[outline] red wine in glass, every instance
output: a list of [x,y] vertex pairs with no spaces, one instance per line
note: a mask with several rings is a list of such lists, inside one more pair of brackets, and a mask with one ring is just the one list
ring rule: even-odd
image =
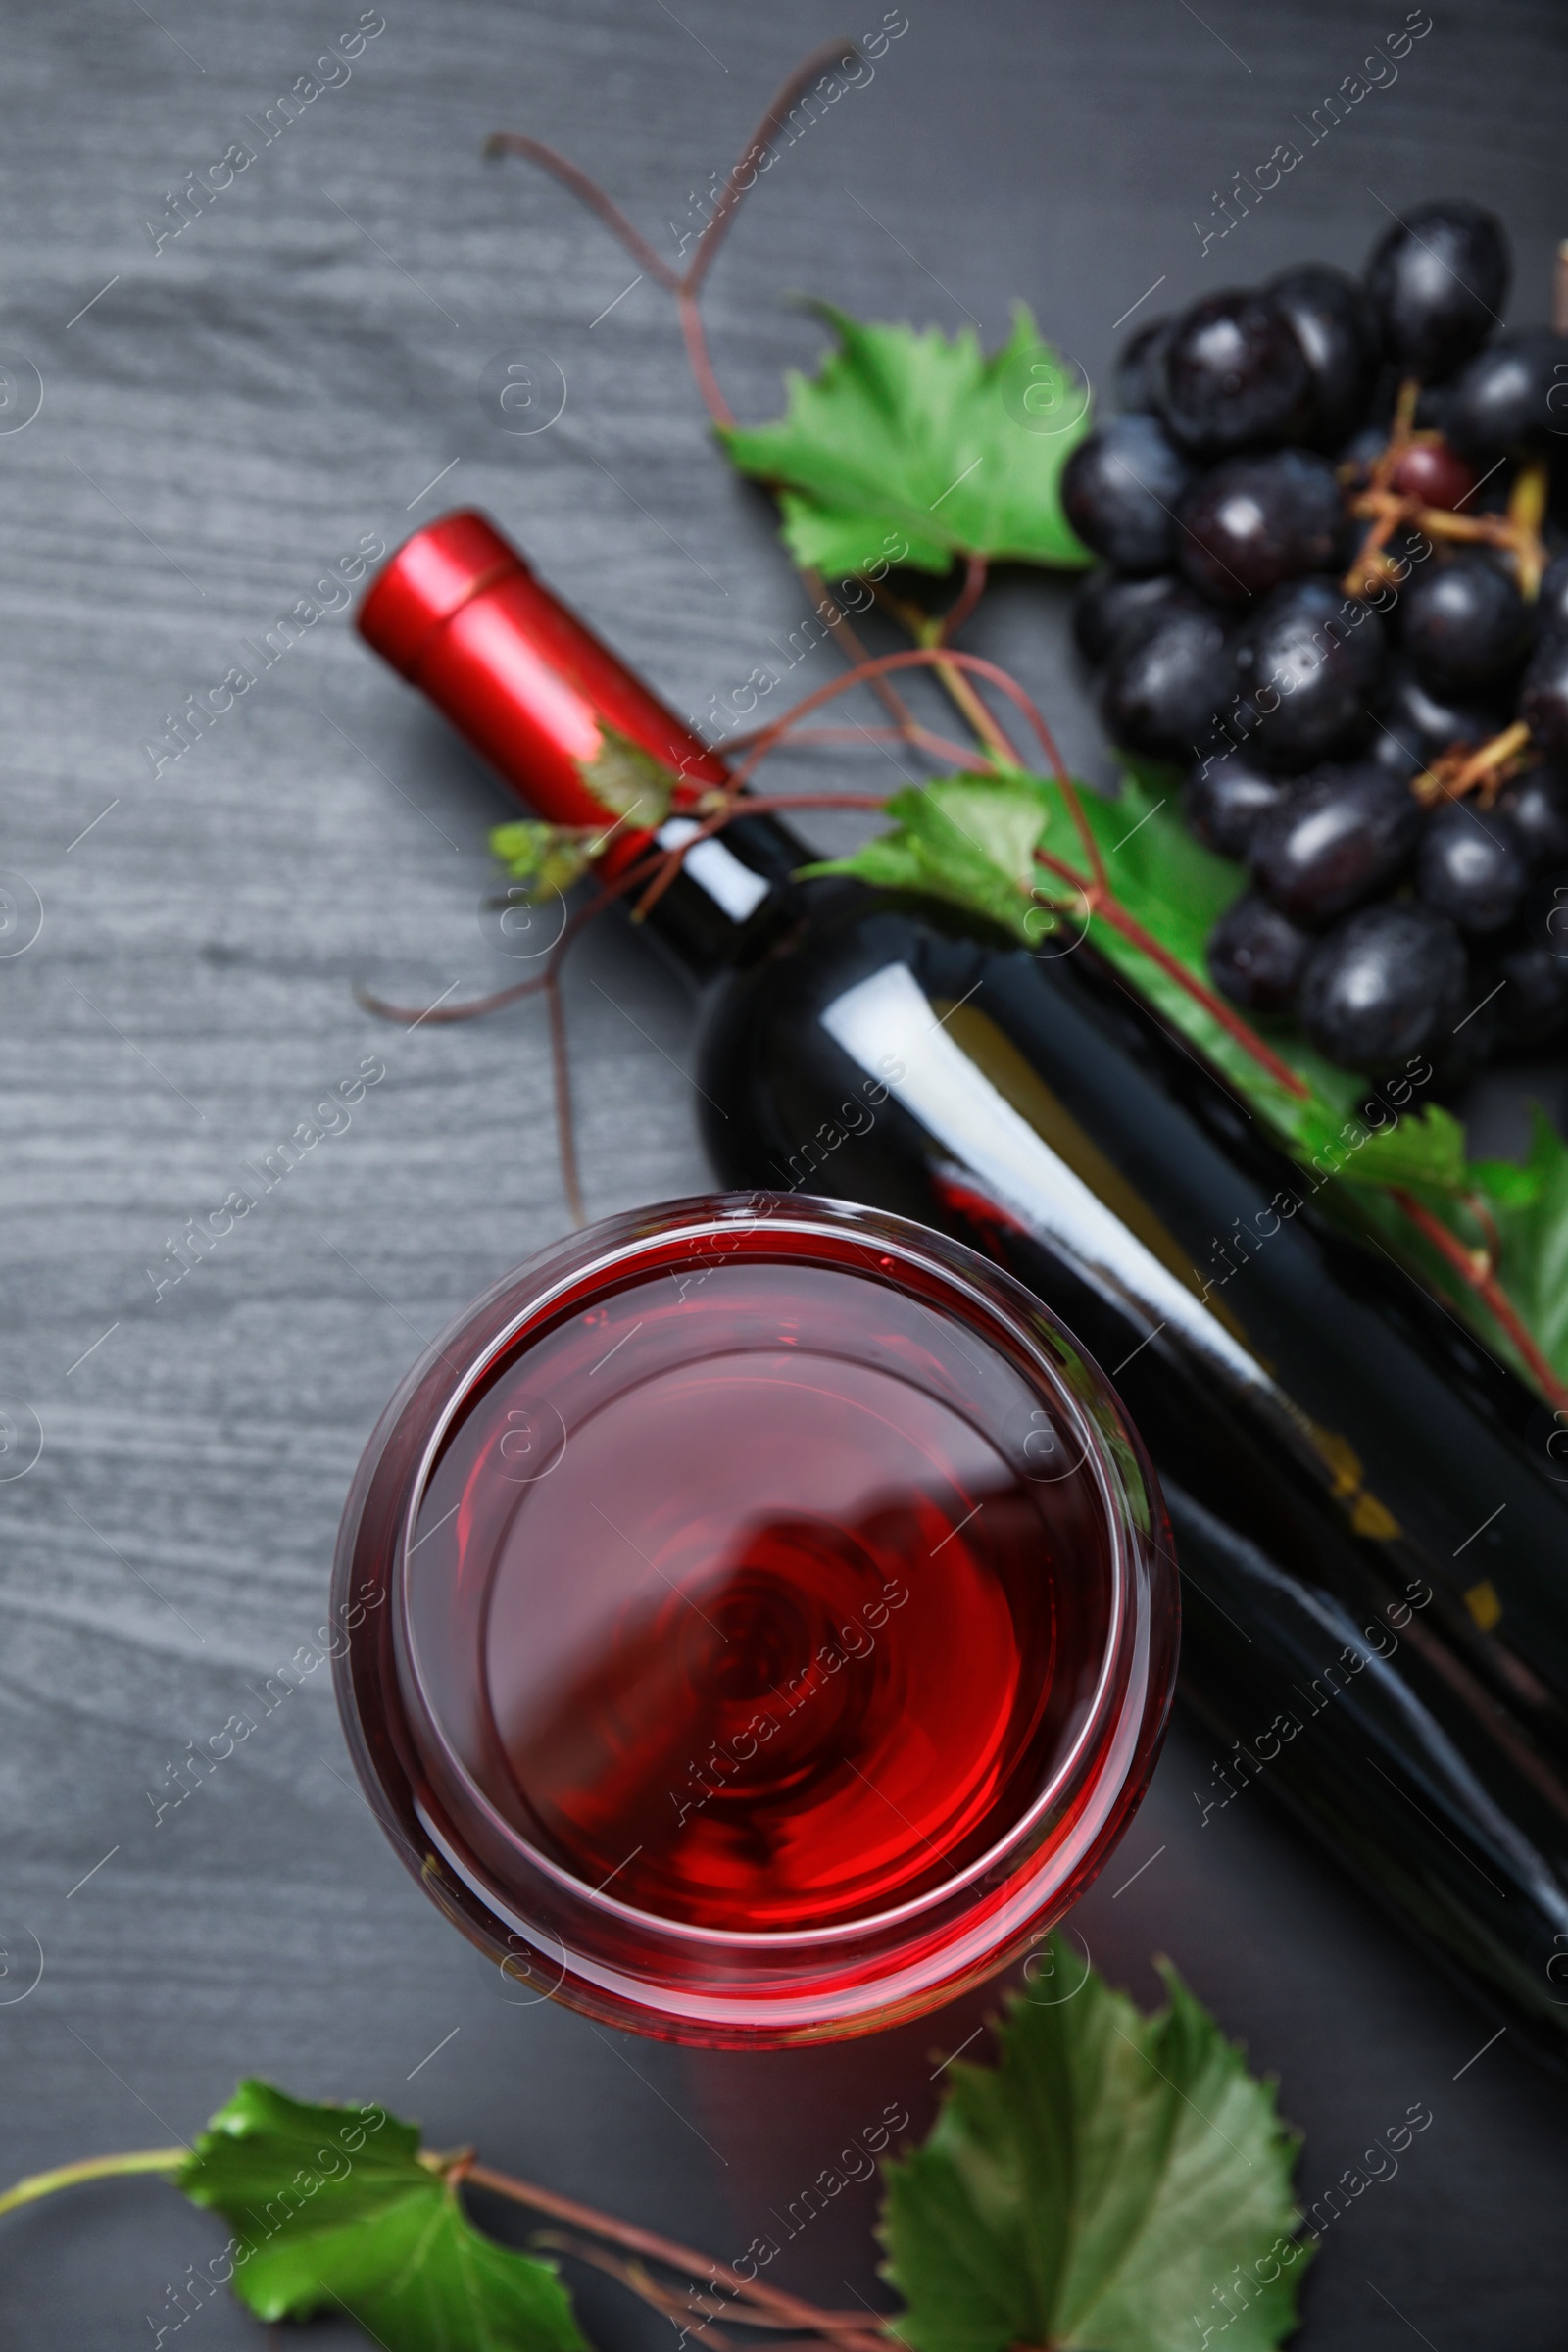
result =
[[422,1880],[514,1981],[648,2033],[753,2045],[867,2030],[946,2000],[1028,1948],[1100,1866],[1148,1779],[1169,1702],[1176,1635],[1176,1580],[1152,1475],[1102,1378],[1025,1294],[960,1246],[884,1216],[757,1200],[683,1203],[599,1226],[505,1283],[424,1360],[376,1435],[345,1521],[338,1598],[365,1613],[338,1667],[350,1737],[373,1799]]

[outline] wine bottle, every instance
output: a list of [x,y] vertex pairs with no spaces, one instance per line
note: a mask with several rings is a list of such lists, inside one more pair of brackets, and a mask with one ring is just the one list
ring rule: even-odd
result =
[[[1309,1827],[1428,1950],[1545,2055],[1568,2056],[1568,1429],[1428,1293],[1350,1224],[1334,1196],[1278,1151],[1229,1087],[1134,996],[1086,940],[1031,952],[959,907],[833,879],[796,880],[808,853],[771,816],[755,816],[698,845],[645,925],[699,992],[698,1076],[706,1149],[724,1183],[767,1194],[821,1194],[894,1210],[962,1237],[1010,1269],[1070,1326],[1116,1385],[1155,1462],[1170,1510],[1183,1576],[1183,1691],[1214,1741],[1193,1802],[1205,1830],[1258,1782]],[[539,816],[566,823],[604,821],[585,775],[609,740],[625,738],[699,786],[724,781],[724,764],[554,599],[481,515],[461,512],[422,530],[387,564],[361,608],[361,632],[431,699]],[[697,830],[677,815],[653,836],[621,830],[603,860],[612,872]]]

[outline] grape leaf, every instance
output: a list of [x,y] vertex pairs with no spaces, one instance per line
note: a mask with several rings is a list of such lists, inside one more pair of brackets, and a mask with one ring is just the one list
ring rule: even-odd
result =
[[[1274,2087],[1248,2074],[1243,2057],[1166,1964],[1167,2008],[1148,2017],[1090,1969],[1075,1994],[1049,2002],[1015,1994],[998,2031],[999,2060],[993,2069],[957,2062],[936,2126],[922,2148],[890,2168],[882,2229],[890,2277],[908,2304],[893,2326],[914,2352],[1004,2352],[1015,2345],[1089,2352],[1185,2352],[1224,2327],[1238,2352],[1267,2352],[1295,2327],[1298,2284],[1312,2249],[1294,2238],[1300,2218],[1290,2187],[1298,2139],[1279,2120]],[[1078,1959],[1054,1937],[1051,1974],[1040,1984],[1068,1984],[1081,1973]]]
[[720,428],[721,442],[740,471],[779,486],[785,543],[797,564],[836,575],[903,564],[941,574],[962,554],[1078,568],[1091,561],[1066,521],[1059,496],[1060,469],[1089,427],[1088,387],[1038,333],[1028,309],[1019,304],[1008,343],[987,358],[970,328],[950,341],[937,330],[864,324],[829,308],[822,311],[840,339],[813,380],[791,371],[786,416],[760,428]]
[[676,777],[665,764],[641,745],[601,719],[599,723],[600,746],[593,760],[577,761],[580,776],[596,802],[638,829],[654,830],[668,818]]
[[886,806],[898,823],[848,858],[821,861],[804,869],[805,875],[850,873],[883,888],[914,891],[980,911],[1032,944],[1060,926],[1052,906],[1029,896],[1036,870],[1033,852],[1049,820],[1049,800],[1036,778],[971,776],[939,781],[894,796]]
[[1531,1149],[1523,1164],[1490,1161],[1475,1162],[1469,1172],[1477,1190],[1487,1197],[1499,1236],[1499,1279],[1556,1370],[1568,1379],[1568,1148],[1539,1105],[1534,1108]]
[[488,843],[493,855],[505,864],[513,880],[526,885],[530,896],[543,899],[571,887],[588,872],[605,839],[605,828],[569,826],[531,818],[513,820],[491,829]]
[[253,2078],[215,2115],[175,2179],[187,2196],[230,2222],[234,2291],[262,2320],[303,2319],[326,2310],[348,2314],[389,2352],[588,2352],[552,2265],[508,2249],[474,2230],[460,2204],[455,2181],[439,2163],[419,2155],[419,2130],[376,2108],[304,2104]]

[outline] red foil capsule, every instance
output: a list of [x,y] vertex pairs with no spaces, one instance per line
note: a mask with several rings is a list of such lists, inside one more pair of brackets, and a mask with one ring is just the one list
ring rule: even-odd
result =
[[[607,726],[640,746],[698,791],[730,782],[726,763],[646,688],[533,574],[521,555],[474,509],[449,514],[416,533],[388,561],[361,603],[356,625],[368,644],[432,703],[537,815],[558,823],[594,826],[613,818],[585,783],[582,770],[600,755]],[[612,878],[649,844],[649,833],[621,830],[600,860]]]

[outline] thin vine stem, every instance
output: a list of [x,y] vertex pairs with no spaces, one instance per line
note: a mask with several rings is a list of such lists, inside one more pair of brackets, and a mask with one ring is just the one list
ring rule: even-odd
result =
[[637,859],[611,882],[604,884],[589,903],[572,914],[550,953],[545,971],[483,997],[433,1009],[398,1005],[360,987],[354,992],[359,1004],[374,1016],[402,1026],[438,1026],[464,1022],[498,1010],[547,989],[574,940],[603,911],[648,878],[667,854],[657,850],[650,856]]
[[[854,2312],[822,2314],[822,2323],[838,2323],[831,2335],[818,2328],[808,2330],[801,2322],[733,2297],[727,2303],[690,2287],[685,2299],[660,2280],[635,2257],[622,2257],[563,2230],[536,2231],[529,2242],[549,2250],[565,2252],[608,2274],[675,2324],[687,2322],[686,2333],[702,2333],[707,2344],[727,2347],[731,2341],[710,2324],[723,2318],[730,2326],[752,2328],[779,2336],[842,2343],[845,2337],[864,2337],[864,2316]],[[696,2317],[701,2327],[689,2325]]]
[[596,180],[558,151],[521,133],[495,132],[484,142],[486,156],[518,155],[545,170],[581,202],[613,234],[654,281],[673,296],[694,378],[713,423],[732,430],[736,421],[715,376],[697,297],[742,200],[757,179],[756,159],[767,149],[795,102],[828,66],[860,57],[853,42],[838,40],[818,46],[795,67],[771,98],[751,140],[732,166],[712,214],[698,237],[686,271],[678,272],[660,255]]
[[558,975],[545,991],[549,1019],[553,1084],[560,1166],[568,1208],[574,1227],[580,1229],[588,1223],[578,1158],[569,1054],[564,999]]
[[[1055,740],[1037,705],[1010,673],[981,656],[928,647],[914,647],[868,660],[808,695],[776,721],[754,736],[751,750],[735,773],[735,788],[738,792],[778,741],[788,734],[801,717],[869,677],[905,667],[952,665],[984,677],[1002,690],[1027,719],[1038,738],[1086,855],[1096,887],[1108,895],[1111,888],[1102,852]],[[1016,764],[1016,754],[1003,738],[1003,748],[1009,764]]]
[[1298,1101],[1311,1101],[1311,1089],[1225,1001],[1200,983],[1187,967],[1113,898],[1089,896],[1092,912],[1099,912],[1106,923],[1172,979],[1222,1027],[1280,1085]]
[[751,141],[734,164],[711,217],[699,237],[683,284],[695,296],[712,262],[732,218],[759,175],[754,168],[751,181],[743,181],[741,175],[771,143],[773,136],[781,130],[792,107],[812,80],[834,64],[847,64],[852,58],[864,62],[853,41],[833,40],[819,45],[796,66],[774,93],[758,123]]
[[23,2179],[0,2196],[0,2216],[68,2188],[99,2180],[143,2175],[172,2176],[187,2160],[190,2151],[183,2146],[133,2151],[80,2160]]
[[[689,267],[682,274],[665,263],[596,181],[558,151],[521,133],[497,132],[486,141],[486,155],[516,154],[544,169],[590,210],[661,287],[674,298],[680,327],[695,384],[713,424],[729,431],[737,422],[714,371],[700,308],[700,290],[742,201],[758,176],[756,165],[799,97],[827,67],[860,56],[853,42],[834,41],[815,48],[786,77],[766,106],[751,140],[732,167],[713,213],[698,238]],[[814,570],[802,564],[798,569],[819,612],[827,608],[827,626],[857,664],[868,659],[863,645]],[[886,710],[911,743],[919,730],[911,712],[887,679],[870,680]],[[954,697],[984,740],[991,725],[987,714],[960,694]],[[977,580],[972,571],[963,592],[976,602],[986,580],[983,559],[971,559],[981,564]],[[950,671],[943,677],[951,692],[956,682]]]
[[983,555],[971,554],[967,557],[964,582],[959,594],[941,620],[938,643],[948,644],[972,615],[984,593],[989,580],[989,563]]
[[[1013,751],[989,710],[950,659],[941,659],[933,666],[938,681],[983,746],[1002,760],[1010,760]],[[874,597],[918,646],[941,651],[945,642],[944,621],[930,618],[915,604],[891,592],[884,582],[872,583]]]
[[1445,1259],[1478,1297],[1523,1359],[1548,1401],[1558,1410],[1568,1409],[1568,1389],[1534,1339],[1492,1269],[1490,1251],[1482,1253],[1484,1262],[1478,1265],[1475,1254],[1413,1196],[1401,1189],[1390,1188],[1391,1197],[1412,1226]]
[[826,2311],[785,2292],[746,2278],[727,2266],[668,2238],[605,2214],[579,2202],[475,2162],[463,2162],[453,2173],[470,2183],[587,2231],[592,2236],[653,2259],[691,2278],[725,2287],[737,2298],[799,2324],[810,2333],[830,2336],[848,2352],[886,2352],[887,2339],[882,2330],[845,2325],[852,2315]]
[[683,285],[676,289],[677,315],[694,381],[714,424],[726,430],[735,430],[737,420],[718,383],[707,342],[698,297]]
[[[799,575],[813,601],[814,610],[823,616],[836,644],[853,665],[872,659],[848,617],[831,595],[820,573],[808,566],[797,566]],[[906,740],[914,745],[922,731],[905,700],[885,677],[870,679],[871,689]]]
[[503,131],[490,134],[482,152],[491,159],[514,153],[539,166],[574,194],[623,245],[647,274],[669,293],[678,292],[680,277],[661,257],[594,179],[554,148],[523,134]]
[[[902,729],[894,727],[867,727],[858,722],[842,726],[791,728],[788,739],[791,745],[861,744],[879,744],[908,740]],[[919,725],[914,729],[913,746],[961,768],[972,767],[975,748],[939,735]],[[744,751],[758,741],[767,728],[760,727],[726,737],[715,749],[723,756]]]
[[[1054,779],[1066,796],[1072,794],[1072,783],[1054,737],[1041,711],[1020,684],[1002,666],[974,654],[918,646],[873,657],[812,692],[756,736],[752,750],[734,775],[738,791],[777,740],[789,731],[795,721],[857,685],[868,682],[870,676],[914,667],[937,668],[947,662],[995,684],[1028,721],[1037,736]],[[1008,765],[1020,765],[1012,746],[1004,744]],[[1086,848],[1090,837],[1085,819]]]
[[[759,175],[755,166],[798,98],[828,66],[860,57],[853,42],[833,41],[815,48],[786,76],[764,110],[752,139],[732,166],[713,213],[699,236],[687,271],[679,273],[660,256],[596,181],[555,149],[522,134],[498,131],[485,142],[486,155],[516,154],[544,169],[590,210],[662,289],[672,295],[694,382],[714,425],[731,431],[737,422],[714,371],[700,307],[701,288],[743,199]],[[803,564],[797,568],[818,611],[827,610],[829,630],[858,665],[869,659],[859,639],[814,570]],[[952,668],[943,668],[938,677],[984,743],[1003,756],[1006,753],[988,713]],[[910,710],[884,676],[868,679],[892,718],[912,744],[919,730]],[[969,602],[951,626],[960,625],[985,586],[985,559],[973,558],[959,605]]]

